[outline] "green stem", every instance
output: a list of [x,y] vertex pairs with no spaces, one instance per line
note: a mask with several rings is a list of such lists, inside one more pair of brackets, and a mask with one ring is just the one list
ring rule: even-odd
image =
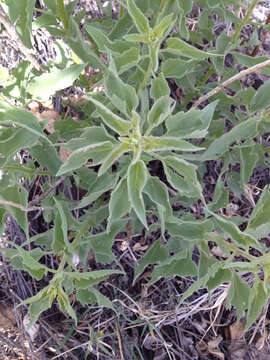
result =
[[64,4],[64,0],[57,0],[57,5],[61,22],[62,22],[65,30],[69,29],[68,28],[68,19],[66,9]]
[[238,26],[235,31],[235,32],[232,37],[231,41],[231,45],[232,43],[233,45],[239,36],[244,26],[248,23],[249,19],[250,16],[254,8],[259,0],[253,0],[249,7],[248,6],[247,12],[243,20]]
[[152,64],[151,59],[149,59],[149,63],[147,71],[146,70],[145,75],[142,83],[139,89],[139,90],[143,90],[147,85],[152,73]]

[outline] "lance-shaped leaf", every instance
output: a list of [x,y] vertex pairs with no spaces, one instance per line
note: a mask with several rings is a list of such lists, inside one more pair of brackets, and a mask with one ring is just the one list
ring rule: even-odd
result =
[[266,292],[264,287],[263,282],[258,279],[255,279],[255,281],[254,285],[250,294],[248,307],[247,320],[245,327],[245,329],[248,329],[259,316],[269,296],[269,292],[270,291]]
[[197,180],[196,171],[196,166],[190,163],[189,163],[182,159],[173,156],[169,156],[162,159],[164,169],[168,182],[176,189],[182,193],[189,196],[196,197],[202,197],[202,190],[200,185]]
[[151,279],[147,285],[150,286],[161,278],[167,278],[173,276],[197,276],[197,269],[194,263],[188,255],[186,251],[182,251],[172,256],[168,259],[163,262],[159,265],[155,266]]
[[16,30],[24,44],[29,48],[33,47],[32,46],[32,33],[31,35],[32,27],[32,17],[35,4],[35,0],[21,0],[15,2],[11,0],[6,0],[5,2],[8,7],[8,10],[11,22],[14,23],[16,22]]
[[260,88],[256,91],[255,95],[252,100],[251,105],[251,111],[255,111],[262,110],[266,108],[270,105],[270,81],[268,81],[261,85]]
[[225,55],[211,53],[200,50],[193,46],[178,38],[169,38],[167,41],[168,48],[167,46],[166,51],[170,52],[196,60],[202,60],[209,57],[214,56],[214,57],[218,56],[218,57],[223,56]]
[[118,179],[118,175],[114,174],[104,174],[101,176],[97,177],[96,181],[95,181],[91,184],[90,185],[88,192],[82,199],[79,204],[74,208],[77,209],[87,206],[97,199],[103,194],[107,191],[108,191],[114,188],[116,184]]
[[147,181],[148,176],[148,172],[146,167],[143,161],[140,160],[135,163],[130,164],[127,175],[128,194],[131,205],[142,224],[147,228],[147,225],[145,213],[145,208],[142,193],[144,187]]
[[96,107],[97,111],[101,116],[106,125],[116,132],[121,135],[126,135],[128,134],[131,127],[131,123],[128,121],[123,119],[119,116],[115,114],[109,109],[100,102],[92,97],[88,97],[87,99],[94,103]]
[[36,117],[31,113],[25,110],[21,109],[9,109],[5,111],[0,113],[0,126],[2,122],[14,125],[14,124],[18,126],[26,129],[35,135],[35,139],[37,135],[38,136],[43,138],[50,143],[52,143],[44,133],[41,128]]
[[148,20],[137,6],[134,1],[135,0],[127,0],[127,9],[135,25],[140,33],[145,34],[149,33],[150,29],[149,21]]
[[247,140],[247,139],[255,137],[257,134],[257,130],[258,124],[260,120],[258,117],[254,117],[237,125],[230,131],[213,141],[207,150],[201,155],[200,160],[210,160],[215,159],[226,152],[231,144],[235,142],[235,141],[239,141],[243,139]]
[[192,109],[187,112],[179,112],[169,117],[166,121],[166,128],[168,129],[167,136],[173,136],[181,138],[201,138],[206,136],[209,127],[214,114],[215,108],[218,102],[219,101],[214,101],[208,105],[202,110],[198,110]]
[[106,297],[93,287],[89,285],[89,287],[84,289],[80,288],[77,288],[76,292],[76,296],[80,303],[84,306],[88,304],[96,303],[101,307],[105,307],[110,308],[114,310],[114,307],[112,302]]
[[186,141],[177,138],[171,137],[164,137],[144,136],[143,139],[143,150],[147,152],[158,151],[176,150],[183,151],[193,151],[191,152],[197,151],[201,151],[205,148],[198,147]]
[[213,216],[213,220],[216,224],[218,233],[220,230],[232,239],[232,241],[236,243],[238,245],[243,247],[247,249],[251,246],[258,248],[257,239],[252,236],[248,234],[243,232],[232,222],[223,217],[220,216],[208,210],[207,211]]
[[15,129],[14,128],[12,130],[8,129],[5,133],[2,128],[2,132],[3,131],[1,135],[0,146],[0,156],[7,157],[14,154],[22,149],[25,149],[30,148],[35,145],[39,138],[39,136],[35,135],[31,132],[23,128],[19,128]]
[[75,320],[76,325],[77,323],[77,317],[75,312],[71,306],[70,304],[68,295],[67,295],[62,287],[63,286],[58,286],[57,289],[57,301],[62,312],[66,313]]
[[[105,78],[106,94],[113,104],[117,108],[128,117],[131,115],[132,110],[137,108],[139,101],[134,87],[124,83],[119,77],[115,69],[112,71],[108,71],[107,75]],[[114,65],[111,66],[114,68]]]
[[111,143],[107,141],[99,143],[89,145],[81,148],[79,148],[72,153],[66,161],[60,168],[55,176],[59,176],[64,174],[68,172],[79,168],[87,161],[91,158],[91,155],[94,149],[96,152],[98,148],[102,150],[103,150],[103,146],[110,144]]
[[113,149],[104,160],[99,170],[98,175],[99,176],[100,176],[106,172],[115,162],[118,159],[124,154],[130,151],[132,151],[132,147],[128,144],[124,143],[121,143]]
[[151,88],[150,93],[151,98],[155,101],[162,97],[165,97],[170,95],[170,89],[166,80],[163,73],[160,73],[157,77],[152,80]]
[[154,104],[148,114],[148,119],[149,127],[146,131],[146,135],[150,134],[151,130],[155,127],[159,126],[162,122],[166,120],[167,117],[171,114],[173,110],[175,105],[175,101],[168,96],[163,96],[158,99]]
[[58,70],[54,72],[50,73],[46,73],[34,78],[34,79],[30,84],[27,90],[35,99],[42,100],[46,100],[57,91],[68,87],[72,85],[74,81],[78,78],[80,74],[83,70],[86,64],[75,64],[63,70]]
[[256,144],[254,143],[250,145],[244,145],[239,148],[240,158],[240,176],[242,188],[248,182],[257,163],[259,159],[259,155],[256,150],[257,150]]
[[131,206],[129,199],[127,197],[128,190],[127,185],[127,179],[123,178],[118,184],[111,194],[111,195],[109,203],[109,215],[107,228],[107,232],[110,232],[111,227],[114,222],[125,215],[130,212]]
[[184,221],[180,219],[175,217],[171,217],[166,223],[166,226],[168,231],[171,236],[176,237],[181,237],[185,240],[203,240],[206,233],[211,232],[213,229],[213,223],[209,219],[201,221],[197,220],[198,221]]
[[259,238],[266,236],[269,234],[270,221],[269,213],[270,215],[270,191],[269,186],[266,186],[263,190],[263,191],[257,203],[250,216],[248,225],[245,231],[249,234]]
[[159,215],[161,226],[163,236],[165,232],[165,219],[171,216],[172,215],[172,211],[169,199],[169,196],[167,188],[165,184],[160,181],[157,177],[149,177],[145,186],[143,190],[143,192],[147,194],[150,199],[157,205],[157,208]]
[[248,306],[248,301],[250,294],[252,290],[247,283],[243,280],[234,272],[232,272],[232,279],[231,284],[228,295],[226,301],[226,306],[229,310],[233,305],[236,309],[237,313],[237,319],[241,319],[241,318],[244,314],[244,313]]
[[176,18],[173,21],[174,14],[171,14],[164,16],[161,20],[153,29],[153,31],[155,35],[159,40],[160,41],[162,41],[166,35],[174,25]]
[[121,55],[115,56],[115,64],[117,71],[119,75],[131,68],[135,66],[140,60],[140,49],[136,46],[130,46],[129,49],[122,53]]
[[73,253],[71,245],[68,239],[68,227],[67,220],[62,203],[59,201],[55,199],[54,199],[56,207],[60,216],[61,230],[62,230],[63,238],[64,243],[66,248],[69,252],[71,254]]
[[175,78],[180,79],[184,77],[186,75],[194,71],[195,70],[195,66],[198,62],[198,60],[192,60],[186,61],[179,59],[167,59],[163,61],[161,65],[161,69],[164,74],[165,78]]
[[169,256],[169,252],[167,247],[161,244],[161,240],[159,238],[151,247],[142,258],[140,258],[136,267],[135,268],[133,284],[135,283],[137,279],[144,270],[149,265],[156,264],[154,263],[165,261]]

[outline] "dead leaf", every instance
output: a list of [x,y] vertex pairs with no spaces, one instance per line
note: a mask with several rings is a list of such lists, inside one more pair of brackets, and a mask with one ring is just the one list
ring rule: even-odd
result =
[[68,149],[66,147],[62,147],[61,145],[59,152],[60,159],[63,161],[66,161],[72,152]]
[[245,320],[244,318],[239,321],[240,322],[235,322],[229,327],[230,335],[231,340],[239,340],[243,337],[244,333],[245,324]]
[[9,305],[3,306],[5,305],[0,304],[0,329],[2,329],[6,330],[12,328],[15,323],[16,323],[15,319],[15,315],[13,306],[11,304]]
[[138,242],[139,243],[135,243],[135,245],[131,248],[135,251],[145,251],[147,250],[149,246],[147,245],[142,245]]

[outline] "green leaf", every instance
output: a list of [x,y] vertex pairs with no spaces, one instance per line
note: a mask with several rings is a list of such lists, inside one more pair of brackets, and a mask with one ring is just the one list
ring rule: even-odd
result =
[[143,161],[141,159],[135,163],[131,164],[128,169],[127,177],[128,193],[129,200],[131,205],[142,224],[147,228],[147,223],[145,213],[145,208],[143,199],[142,194],[143,189],[146,184],[148,176],[148,172],[146,167]]
[[135,66],[139,62],[140,58],[140,52],[139,48],[134,46],[134,43],[132,47],[131,47],[120,55],[119,55],[115,57],[115,63],[118,74],[121,74],[126,71]]
[[187,152],[192,151],[192,152],[199,151],[203,150],[204,148],[199,147],[195,146],[188,142],[174,137],[169,137],[165,136],[161,137],[148,136],[144,136],[143,139],[143,150],[147,152],[158,151],[176,150],[181,151]]
[[154,27],[153,31],[160,43],[174,25],[176,18],[174,19],[173,20],[174,14],[170,14],[165,16],[164,16],[158,24]]
[[118,176],[114,174],[104,174],[100,176],[91,184],[89,184],[88,190],[87,194],[83,197],[79,204],[74,208],[77,209],[87,206],[93,202],[106,192],[114,188],[117,182],[118,178]]
[[67,295],[62,287],[63,286],[58,286],[57,289],[57,301],[62,312],[66,313],[71,316],[70,317],[74,319],[76,324],[77,324],[77,317],[75,312],[71,306],[69,300],[68,295]]
[[207,150],[200,156],[200,160],[213,160],[219,157],[225,153],[228,149],[230,145],[236,141],[245,140],[255,137],[257,134],[257,130],[258,124],[260,120],[256,117],[254,117],[241,123],[235,126],[232,130],[213,141]]
[[43,141],[42,140],[41,144],[36,144],[38,145],[33,146],[30,152],[33,157],[37,160],[42,167],[45,167],[55,175],[62,164],[62,162],[59,157],[57,151],[54,149],[56,148],[47,142]]
[[0,156],[7,157],[16,153],[22,149],[25,149],[30,148],[35,145],[39,138],[39,136],[35,135],[31,132],[23,128],[18,128],[16,129],[9,129],[6,131],[2,133],[0,143]]
[[268,81],[263,84],[263,86],[262,84],[256,92],[255,95],[252,100],[250,106],[250,110],[253,111],[265,110],[269,105],[270,103],[270,81]]
[[244,184],[247,184],[257,163],[259,159],[259,156],[256,150],[257,150],[255,143],[252,143],[254,144],[240,146],[239,150],[240,154],[240,174],[241,184],[244,189]]
[[166,60],[162,62],[161,67],[162,72],[163,72],[165,77],[167,78],[180,79],[187,75],[195,70],[195,66],[197,62],[198,61],[190,60],[186,61],[179,59],[166,59]]
[[[8,186],[8,187],[0,189],[0,197],[4,200],[19,204],[26,208],[28,207],[28,194],[27,190],[23,187],[15,186]],[[13,216],[17,223],[23,230],[24,231],[27,238],[28,240],[29,234],[29,229],[28,224],[27,213],[19,208],[8,205],[1,205],[1,207],[4,207],[7,212]]]
[[160,181],[157,177],[149,177],[145,186],[143,190],[143,192],[147,194],[150,199],[157,205],[157,209],[159,213],[160,223],[163,236],[164,236],[165,232],[165,219],[166,219],[172,215],[172,211],[169,199],[169,195],[168,192],[166,185]]
[[[69,18],[69,32],[65,38],[67,43],[73,52],[86,64],[95,69],[103,69],[105,68],[104,64],[96,54],[90,45],[87,44],[83,37],[78,25],[71,15]],[[59,35],[64,37],[65,34]]]
[[[113,71],[108,71],[108,72],[105,78],[106,94],[109,99],[110,99],[114,106],[128,117],[131,115],[133,109],[135,111],[139,103],[139,100],[136,93],[134,87],[124,83],[119,77],[114,67],[113,62],[110,67]],[[119,100],[121,105],[119,107]]]
[[93,287],[89,285],[89,288],[85,289],[77,288],[76,293],[77,298],[83,306],[84,306],[88,304],[96,303],[101,307],[105,307],[109,308],[114,309],[112,302],[106,297]]
[[170,235],[174,237],[181,237],[185,240],[189,241],[194,240],[198,241],[204,239],[205,234],[212,231],[213,229],[213,225],[211,221],[209,219],[201,221],[198,220],[194,221],[185,221],[175,217],[172,217],[166,221],[166,227]]
[[166,80],[163,73],[160,73],[157,77],[152,80],[151,88],[150,93],[151,98],[155,101],[162,97],[165,97],[170,95],[170,89]]
[[150,29],[150,26],[148,20],[141,11],[136,5],[134,1],[135,0],[127,0],[127,9],[135,25],[140,33],[145,34],[149,33]]
[[29,309],[30,321],[28,325],[27,324],[27,329],[30,329],[37,321],[41,313],[45,311],[51,307],[51,304],[50,297],[47,295],[45,296],[39,300],[31,303]]
[[202,287],[206,287],[206,285],[211,278],[214,277],[217,272],[221,267],[223,265],[219,262],[216,262],[210,267],[208,273],[196,281],[189,287],[187,291],[185,291],[178,305],[179,306],[190,296],[195,292],[202,288]]
[[35,4],[35,0],[22,0],[14,2],[13,0],[6,0],[5,2],[8,7],[9,16],[12,23],[16,23],[16,30],[20,37],[22,41],[28,48],[32,48],[32,20],[33,12]]
[[0,113],[0,124],[1,126],[1,122],[13,125],[16,125],[27,130],[36,136],[32,139],[35,139],[37,135],[38,136],[43,138],[50,143],[52,143],[51,142],[47,136],[43,133],[42,129],[39,124],[37,118],[31,113],[25,110],[12,108]]
[[159,239],[154,242],[154,243],[142,258],[140,258],[135,268],[134,275],[133,285],[134,285],[139,276],[140,276],[147,266],[150,265],[160,262],[165,261],[169,256],[169,252],[166,246],[162,245],[160,239]]
[[175,101],[168,96],[163,96],[158,99],[154,104],[148,114],[148,119],[147,119],[149,126],[149,127],[146,131],[146,135],[150,134],[151,130],[156,127],[160,125],[163,121],[165,121],[167,117],[171,114],[173,110],[175,105]]
[[111,194],[110,200],[109,203],[109,212],[110,214],[108,219],[107,232],[110,232],[111,227],[115,220],[119,219],[125,215],[130,212],[131,206],[129,199],[127,197],[128,190],[127,185],[127,179],[123,178],[118,184]]
[[179,112],[169,117],[166,121],[166,126],[168,130],[166,136],[172,136],[182,138],[202,138],[206,136],[211,122],[214,114],[215,108],[218,102],[219,101],[214,101],[208,105],[202,110],[198,110],[192,109],[187,112]]
[[263,190],[259,199],[249,218],[249,220],[248,225],[245,231],[247,233],[255,237],[260,238],[266,236],[268,236],[269,232],[270,220],[269,216],[270,210],[270,187],[266,186]]
[[252,291],[247,283],[238,276],[234,271],[232,274],[232,280],[226,303],[228,309],[232,306],[236,307],[237,315],[237,319],[240,320],[248,306],[248,301],[250,294]]
[[252,236],[241,231],[234,223],[227,219],[216,214],[208,210],[213,217],[213,221],[218,225],[217,231],[220,229],[227,235],[238,245],[247,249],[251,246],[255,247],[256,248],[258,247],[257,240]]
[[111,145],[110,141],[107,141],[103,142],[95,143],[84,147],[76,149],[68,158],[65,162],[59,169],[56,175],[57,176],[59,176],[79,168],[86,162],[90,159],[94,151],[103,151],[108,148],[105,148],[106,145]]
[[205,52],[196,48],[195,47],[190,45],[184,41],[178,38],[169,38],[167,41],[168,48],[167,46],[166,51],[174,53],[178,55],[183,56],[194,59],[195,60],[202,60],[209,57],[214,56],[212,57],[220,56],[224,56],[222,55],[213,53]]
[[[58,218],[58,223],[60,220],[60,224],[62,235],[62,237],[61,238],[64,243],[65,247],[69,252],[71,254],[73,253],[72,248],[67,235],[68,235],[68,227],[67,220],[62,203],[59,201],[55,199],[54,199],[56,207],[57,211],[58,209],[58,213],[60,216],[60,218]],[[58,239],[57,240],[58,242]]]
[[159,265],[155,266],[152,276],[151,280],[149,281],[147,285],[150,286],[161,278],[167,278],[173,276],[193,276],[197,275],[197,268],[187,253],[187,251],[182,251],[170,257]]
[[34,78],[27,89],[28,92],[36,99],[44,101],[46,100],[57,91],[68,87],[72,85],[74,81],[78,78],[80,74],[85,68],[85,64],[75,64],[63,70],[58,70],[54,72],[50,73],[46,73]]
[[103,175],[122,155],[128,152],[132,151],[132,147],[129,144],[121,143],[113,149],[103,161],[103,162],[99,170],[98,175],[99,176]]
[[248,329],[259,316],[261,312],[264,305],[265,305],[268,298],[269,294],[265,292],[264,286],[262,281],[256,279],[254,285],[250,294],[248,308],[247,319],[245,327],[245,329]]
[[130,122],[123,119],[119,116],[115,114],[109,109],[100,102],[92,97],[88,97],[86,98],[96,105],[97,111],[102,118],[106,125],[116,132],[121,135],[128,135],[131,127],[131,123]]

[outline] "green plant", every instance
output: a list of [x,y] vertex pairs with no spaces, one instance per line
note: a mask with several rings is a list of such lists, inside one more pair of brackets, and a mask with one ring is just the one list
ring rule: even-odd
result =
[[[62,38],[65,42],[58,42],[63,54],[69,47],[77,64],[63,55],[61,62],[52,62],[43,75],[27,60],[13,71],[2,92],[0,119],[0,161],[2,172],[0,196],[0,214],[3,228],[6,215],[11,214],[26,234],[26,241],[20,246],[9,242],[13,248],[0,248],[15,269],[23,269],[39,280],[49,273],[53,276],[48,286],[22,304],[30,304],[31,326],[42,312],[50,307],[55,298],[63,312],[68,313],[76,322],[76,315],[69,301],[69,295],[74,292],[83,305],[94,302],[112,308],[113,304],[93,286],[112,275],[124,273],[119,270],[77,271],[75,260],[76,255],[87,270],[87,254],[92,249],[96,261],[103,264],[118,263],[112,252],[115,237],[129,225],[137,231],[150,231],[158,226],[161,230],[161,236],[138,262],[135,270],[134,283],[149,264],[155,265],[149,286],[162,277],[181,276],[196,276],[197,280],[182,297],[181,302],[201,287],[206,287],[209,292],[222,283],[229,283],[227,306],[236,308],[239,319],[247,312],[247,328],[257,318],[269,294],[269,269],[267,249],[260,240],[269,233],[268,209],[270,192],[266,187],[248,219],[240,216],[224,217],[219,211],[228,206],[230,193],[238,197],[245,196],[245,188],[256,165],[268,165],[266,143],[257,141],[258,137],[269,131],[269,81],[256,91],[252,88],[243,89],[239,80],[228,83],[232,97],[221,86],[203,109],[188,108],[190,102],[201,94],[209,93],[217,83],[207,81],[214,73],[226,80],[236,75],[238,63],[250,66],[262,63],[266,58],[253,58],[235,51],[240,46],[241,32],[256,2],[252,2],[244,20],[240,21],[226,6],[233,4],[237,10],[239,1],[154,1],[117,0],[120,5],[119,18],[113,21],[109,9],[102,20],[92,19],[85,24],[86,35],[92,46],[85,42],[78,26],[84,13],[71,16],[77,1],[64,5],[63,1],[42,0],[47,9],[34,23],[34,27],[45,27],[51,34]],[[75,82],[85,90],[84,103],[78,106],[83,118],[78,123],[70,117],[55,124],[55,133],[49,134],[43,132],[48,120],[40,121],[26,109],[32,99],[41,101],[47,99],[56,92],[71,85]],[[31,48],[31,30],[34,1],[24,0],[24,6],[17,8],[11,1],[5,0],[11,22],[19,19],[15,25],[25,47]],[[205,199],[203,192],[204,163],[209,160],[221,160],[222,166],[211,201]],[[44,219],[53,225],[47,232],[30,237],[27,213],[42,209]],[[45,178],[42,196],[29,205],[24,182],[33,179],[38,175]],[[232,22],[236,30],[230,38],[224,30],[216,40],[209,28],[213,12],[225,22]],[[68,200],[63,191],[56,195],[55,190],[59,176],[65,187],[70,187],[72,182],[85,193],[79,200]],[[195,31],[191,31],[186,24],[187,16],[198,4],[204,9]],[[167,78],[173,78],[183,94],[185,100],[180,104],[172,97]],[[39,260],[48,254],[57,255],[61,260],[58,270],[50,269]],[[213,257],[208,242],[213,242],[221,248],[225,256],[221,260]],[[86,65],[99,70],[98,78],[88,80],[84,71]],[[164,177],[151,175],[151,165],[154,161],[163,168]],[[194,204],[202,209],[202,218],[198,219],[185,209]],[[22,149],[30,153],[22,166],[14,157]],[[61,160],[59,153],[62,146],[72,152],[66,161]],[[234,56],[234,65],[226,68],[224,60],[227,53]],[[242,273],[254,275],[252,287],[243,279]],[[19,109],[4,100],[16,98],[23,106]],[[195,247],[199,253],[199,264],[191,259]],[[231,166],[240,163],[240,174],[231,171]],[[196,46],[207,38],[207,51]],[[100,84],[106,89],[101,92],[90,91]],[[185,208],[175,211],[173,205],[178,202]],[[266,62],[260,71],[270,74]],[[153,224],[148,220],[155,215],[159,221]],[[226,119],[230,122],[231,130],[225,131]],[[242,231],[238,226],[247,221],[247,227]],[[81,216],[76,218],[72,215],[79,209]],[[35,244],[33,250],[28,250],[28,244]],[[260,275],[260,268],[264,273],[264,279]],[[256,256],[251,252],[256,248]]]

